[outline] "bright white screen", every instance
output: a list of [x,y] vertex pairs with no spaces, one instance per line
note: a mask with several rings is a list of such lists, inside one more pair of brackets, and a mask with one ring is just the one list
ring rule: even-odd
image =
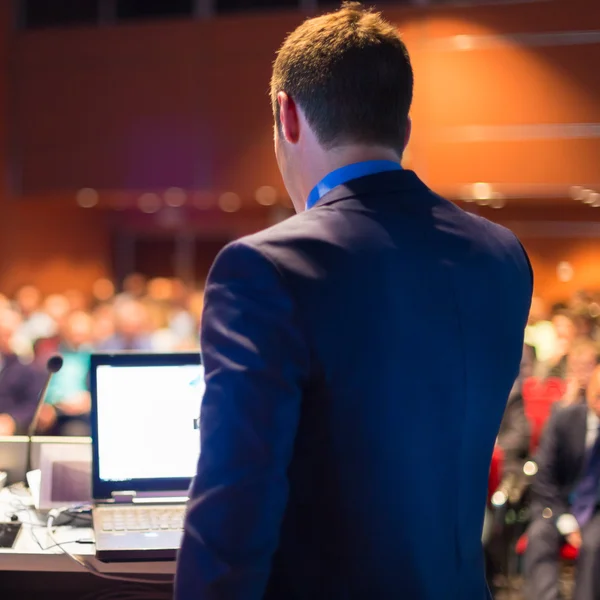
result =
[[204,389],[203,369],[200,365],[168,366],[112,366],[102,365],[97,367],[97,394],[99,461],[99,476],[102,481],[123,481],[131,479],[164,478],[190,478],[195,475],[200,448],[200,431],[194,427],[194,420],[198,418]]

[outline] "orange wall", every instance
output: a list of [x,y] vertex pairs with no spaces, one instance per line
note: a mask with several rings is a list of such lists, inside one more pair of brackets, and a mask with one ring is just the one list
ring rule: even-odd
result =
[[[0,2],[0,232],[0,290],[10,291],[30,279],[51,292],[75,285],[89,288],[94,278],[110,272],[110,235],[117,218],[101,209],[83,210],[74,205],[74,191],[86,185],[104,190],[160,190],[173,185],[194,189],[237,192],[247,201],[259,185],[272,185],[284,194],[273,156],[270,108],[267,93],[271,62],[281,39],[303,19],[299,14],[229,17],[211,21],[150,23],[95,29],[49,30],[23,33],[11,41],[7,2]],[[416,70],[414,130],[408,161],[436,191],[455,197],[465,184],[484,180],[516,193],[547,182],[566,192],[571,185],[600,183],[596,167],[600,158],[600,139],[521,140],[519,128],[503,142],[493,133],[481,141],[464,141],[465,127],[600,122],[600,44],[520,48],[499,33],[600,29],[600,4],[594,0],[550,0],[535,3],[473,8],[440,8],[427,13],[403,10],[387,12],[404,33]],[[600,257],[597,244],[588,234],[545,238],[525,233],[521,235],[536,267],[538,291],[555,298],[572,288],[594,284]],[[489,212],[492,218],[512,223],[552,220],[600,220],[600,214],[573,204],[546,211],[543,200],[537,209],[514,201],[507,209]],[[572,260],[576,275],[570,285],[556,283],[554,274],[558,260]],[[21,186],[8,191],[1,178],[18,163],[22,166]],[[470,35],[473,50],[459,50],[455,35]]]
[[[523,242],[528,252],[535,273],[535,293],[543,297],[549,302],[556,302],[564,300],[579,290],[600,291],[600,238],[593,239],[569,238],[557,240],[556,238],[524,238]],[[570,263],[573,269],[573,277],[571,281],[561,282],[557,275],[557,266],[562,260]]]
[[[36,31],[20,35],[15,47],[17,121],[24,190],[28,193],[75,189],[87,186],[112,189],[183,187],[235,192],[248,197],[260,185],[282,186],[272,154],[271,114],[267,93],[272,59],[285,34],[302,20],[302,14],[239,16],[209,20],[135,24],[104,28]],[[600,70],[600,43],[528,43],[527,37],[513,42],[510,35],[600,29],[600,11],[597,0],[546,0],[534,2],[482,7],[439,7],[428,11],[389,9],[386,14],[398,25],[411,52],[416,72],[413,138],[409,161],[438,191],[455,196],[463,184],[484,181],[505,185],[555,184],[564,188],[577,184],[600,184],[596,166],[600,158],[600,138],[541,139],[526,126],[600,122]],[[465,139],[472,127],[484,128],[478,139]]]

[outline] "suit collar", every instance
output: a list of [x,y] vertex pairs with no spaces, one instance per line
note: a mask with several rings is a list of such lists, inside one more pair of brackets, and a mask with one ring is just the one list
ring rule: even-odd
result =
[[354,179],[334,188],[322,197],[313,207],[316,208],[332,204],[341,201],[359,197],[376,196],[381,196],[382,194],[398,192],[415,191],[425,192],[429,191],[427,187],[418,177],[413,171],[407,170],[392,171],[382,172]]

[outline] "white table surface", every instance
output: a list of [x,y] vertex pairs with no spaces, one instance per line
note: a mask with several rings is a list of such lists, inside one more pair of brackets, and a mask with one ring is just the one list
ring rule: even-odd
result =
[[[16,513],[23,525],[12,550],[0,548],[0,571],[62,572],[86,572],[86,569],[74,561],[50,540],[45,525],[41,523],[33,505],[31,497],[24,488],[16,489],[5,488],[0,491],[0,521],[9,521],[11,514]],[[69,526],[56,527],[54,535],[56,541],[63,545],[72,553],[82,557],[92,566],[102,573],[138,575],[146,574],[159,575],[173,575],[175,571],[175,561],[154,562],[103,563],[95,558],[95,547],[93,543],[78,543],[79,539],[93,541],[94,534],[92,528],[77,528]]]

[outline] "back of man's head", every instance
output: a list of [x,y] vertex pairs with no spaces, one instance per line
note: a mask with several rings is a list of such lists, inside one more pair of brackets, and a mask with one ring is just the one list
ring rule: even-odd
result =
[[413,72],[407,50],[396,29],[377,13],[365,9],[358,3],[345,3],[338,11],[307,20],[288,36],[279,51],[274,65],[271,83],[271,97],[276,124],[280,127],[277,94],[283,90],[299,106],[321,145],[327,149],[354,144],[389,147],[395,150],[401,156],[405,145],[408,117],[413,95]]

